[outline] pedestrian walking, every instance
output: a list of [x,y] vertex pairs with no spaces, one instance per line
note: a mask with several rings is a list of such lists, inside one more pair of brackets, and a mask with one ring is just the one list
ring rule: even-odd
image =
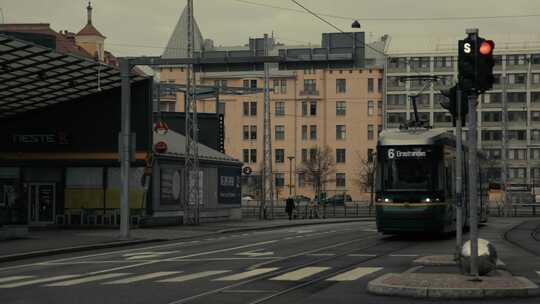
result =
[[285,210],[289,217],[289,220],[292,220],[292,215],[295,208],[294,201],[290,196],[288,199],[287,197],[286,203]]

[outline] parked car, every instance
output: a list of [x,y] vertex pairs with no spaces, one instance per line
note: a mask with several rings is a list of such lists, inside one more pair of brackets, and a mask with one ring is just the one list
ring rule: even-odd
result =
[[308,197],[303,195],[295,195],[297,196],[293,196],[293,198],[296,204],[299,205],[303,205],[310,204],[308,203],[312,200]]
[[324,199],[321,200],[321,203],[327,205],[343,205],[346,203],[344,202],[348,202],[352,201],[352,199],[350,195],[346,194],[338,194],[331,197]]

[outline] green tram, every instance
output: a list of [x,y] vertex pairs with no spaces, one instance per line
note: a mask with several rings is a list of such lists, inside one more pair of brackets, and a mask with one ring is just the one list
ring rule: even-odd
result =
[[[455,136],[451,133],[444,129],[413,128],[415,129],[392,129],[381,132],[377,147],[377,160],[375,184],[376,192],[376,219],[378,231],[387,234],[393,234],[413,232],[419,232],[439,234],[455,231],[456,227],[455,159],[456,151]],[[483,222],[487,221],[487,192],[488,188],[484,174],[479,170],[478,180],[479,220]],[[467,165],[467,153],[465,152],[463,165],[463,190],[464,202],[463,206],[464,226],[468,226],[468,181],[467,177],[470,173]]]

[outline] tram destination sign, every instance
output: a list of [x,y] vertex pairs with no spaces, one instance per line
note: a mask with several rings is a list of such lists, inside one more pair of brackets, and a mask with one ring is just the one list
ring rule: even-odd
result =
[[427,150],[423,150],[419,148],[417,148],[410,150],[403,150],[392,148],[391,148],[387,150],[387,158],[390,159],[396,159],[417,158],[426,158],[429,151]]

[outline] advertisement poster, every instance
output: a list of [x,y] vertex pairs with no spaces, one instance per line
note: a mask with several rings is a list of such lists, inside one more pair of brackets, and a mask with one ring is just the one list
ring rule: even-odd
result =
[[241,204],[241,198],[240,175],[241,168],[219,168],[218,175],[218,202],[221,204]]

